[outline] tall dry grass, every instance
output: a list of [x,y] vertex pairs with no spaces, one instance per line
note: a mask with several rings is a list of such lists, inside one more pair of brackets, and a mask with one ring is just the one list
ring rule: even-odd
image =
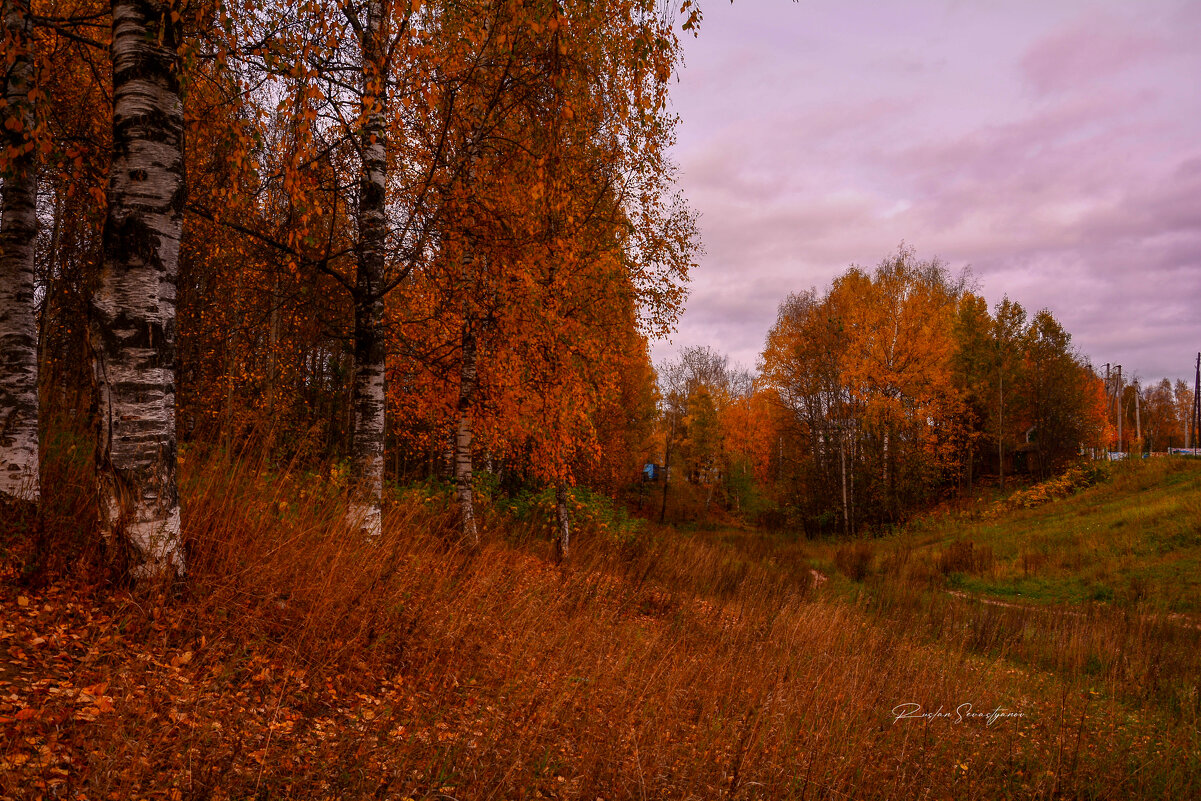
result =
[[[634,548],[614,549],[599,541],[582,540],[569,569],[551,566],[548,543],[534,538],[517,548],[496,518],[477,552],[460,548],[449,511],[411,499],[390,504],[381,541],[365,542],[341,526],[342,492],[304,469],[266,465],[248,448],[245,455],[187,454],[183,492],[191,574],[182,592],[53,581],[44,594],[50,620],[74,602],[92,607],[69,680],[105,681],[115,709],[90,721],[59,721],[54,742],[71,745],[70,789],[89,798],[820,798],[1162,798],[1200,795],[1196,722],[1090,691],[1079,661],[1089,648],[1064,629],[1063,662],[1042,668],[1011,660],[1014,626],[989,622],[1009,611],[959,605],[937,615],[941,632],[910,611],[890,617],[862,605],[830,599],[814,587],[808,567],[765,545],[757,551],[663,531]],[[51,768],[29,762],[0,780],[0,790],[16,797],[36,775],[49,782]],[[955,722],[953,715],[966,702],[977,712],[1001,707],[1021,717]],[[953,718],[895,720],[893,709],[906,702]],[[929,599],[916,598],[894,611],[920,609]]]

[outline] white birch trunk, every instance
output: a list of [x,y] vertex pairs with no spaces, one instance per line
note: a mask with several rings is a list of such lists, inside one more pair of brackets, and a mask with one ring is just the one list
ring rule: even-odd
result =
[[363,126],[360,144],[362,160],[358,223],[358,259],[355,295],[354,374],[352,394],[353,430],[351,465],[352,494],[348,522],[372,539],[382,534],[382,498],[384,463],[385,409],[385,351],[382,327],[386,228],[385,207],[386,162],[384,109],[386,101],[386,85],[381,70],[381,31],[385,5],[378,0],[373,0],[366,5],[361,45],[363,86],[362,105]]
[[556,558],[559,563],[566,563],[570,557],[570,539],[571,535],[570,516],[566,500],[566,493],[562,483],[557,483],[555,489],[556,510],[557,522]]
[[464,538],[471,547],[479,546],[479,538],[474,511],[472,446],[473,440],[472,416],[478,380],[477,365],[477,345],[475,333],[469,321],[464,323],[462,335],[462,352],[461,377],[458,404],[458,426],[455,438],[454,469],[456,492]]
[[4,36],[12,58],[3,87],[6,105],[0,116],[3,132],[0,157],[3,163],[3,191],[0,200],[0,496],[35,502],[40,498],[38,426],[38,341],[34,302],[34,248],[37,229],[36,204],[36,170],[33,139],[34,115],[28,92],[34,82],[34,71],[28,50],[32,31],[28,0],[5,0],[3,7]]
[[103,258],[98,285],[91,301],[89,328],[98,405],[97,466],[101,532],[111,547],[126,549],[131,574],[138,578],[185,572],[176,473],[175,373],[174,369],[176,284],[185,190],[183,152],[183,111],[179,91],[179,24],[172,21],[168,7],[127,0],[112,0],[113,134],[107,213],[103,234]]

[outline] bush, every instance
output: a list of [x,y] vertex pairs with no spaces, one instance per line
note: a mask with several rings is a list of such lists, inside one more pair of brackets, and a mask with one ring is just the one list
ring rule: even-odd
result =
[[874,550],[871,544],[865,541],[861,541],[839,547],[835,553],[834,560],[836,568],[846,576],[854,581],[861,581],[868,575],[873,560]]
[[[454,500],[455,488],[454,482],[434,477],[429,477],[412,484],[394,487],[393,492],[396,501],[402,504],[411,504],[417,506],[423,506],[431,510],[448,509]],[[481,500],[487,501],[487,492],[479,493],[480,481],[475,481],[477,505],[486,506]]]
[[1091,462],[1074,466],[1061,474],[1023,489],[1017,490],[1007,498],[997,502],[991,511],[992,516],[1001,514],[1009,510],[1035,508],[1056,499],[1066,497],[1084,489],[1106,481],[1110,478],[1111,471],[1107,462]]
[[1023,574],[1028,575],[1032,573],[1037,573],[1049,560],[1049,555],[1041,551],[1023,551],[1020,558]]
[[[574,534],[591,534],[623,549],[633,548],[646,536],[646,525],[643,520],[631,517],[625,507],[607,496],[584,487],[574,487],[566,490],[566,498]],[[554,536],[557,531],[557,512],[554,486],[537,491],[524,490],[511,498],[499,500],[494,504],[497,511],[515,521]]]
[[955,573],[965,573],[978,574],[991,569],[994,562],[994,555],[990,546],[977,547],[971,540],[955,542],[939,554],[937,562],[939,571],[944,575]]

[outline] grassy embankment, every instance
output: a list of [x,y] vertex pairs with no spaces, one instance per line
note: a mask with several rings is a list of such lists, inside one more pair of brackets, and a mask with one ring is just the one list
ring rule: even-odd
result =
[[[0,605],[0,795],[9,797],[170,798],[1038,798],[1198,797],[1201,791],[1196,685],[1201,641],[1197,633],[1115,607],[1092,606],[1086,615],[1038,615],[966,601],[908,581],[849,600],[831,584],[814,587],[803,544],[746,536],[734,547],[713,536],[585,530],[572,568],[556,569],[536,523],[491,517],[484,547],[472,554],[455,545],[449,512],[437,498],[410,491],[389,509],[383,542],[364,544],[340,529],[338,492],[317,482],[217,458],[189,458],[183,496],[192,563],[189,585],[177,594],[113,586],[77,546],[86,527],[87,489],[50,511],[46,581],[23,584],[19,573],[29,556],[11,522]],[[952,717],[895,720],[892,710],[905,702]],[[967,702],[975,713],[1002,707],[1018,717],[954,720]],[[62,486],[81,484],[59,454]]]
[[1077,604],[1094,601],[1141,609],[1144,613],[1171,612],[1186,618],[1201,613],[1201,460],[1159,458],[1110,466],[1093,486],[1092,469],[1018,490],[995,500],[935,515],[914,522],[894,536],[848,548],[829,544],[812,552],[817,562],[854,579],[878,577],[927,585],[944,585],[976,595],[1025,604]]

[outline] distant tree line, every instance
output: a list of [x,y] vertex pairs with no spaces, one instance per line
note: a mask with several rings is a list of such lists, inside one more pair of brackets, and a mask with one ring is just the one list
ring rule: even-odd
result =
[[[711,509],[753,509],[813,532],[852,534],[866,528],[892,525],[947,494],[970,490],[982,478],[1003,484],[1016,472],[1044,478],[1079,458],[1083,450],[1104,448],[1112,430],[1103,381],[1071,345],[1071,337],[1047,309],[1029,317],[1021,305],[1005,297],[991,310],[963,276],[953,277],[941,262],[920,260],[904,247],[871,270],[850,267],[823,293],[811,290],[787,296],[768,335],[757,378],[730,370],[723,356],[708,349],[691,349],[661,370],[662,414],[660,432],[677,500],[676,517],[702,517]],[[666,484],[662,498],[673,497]],[[662,516],[672,516],[665,502]]]

